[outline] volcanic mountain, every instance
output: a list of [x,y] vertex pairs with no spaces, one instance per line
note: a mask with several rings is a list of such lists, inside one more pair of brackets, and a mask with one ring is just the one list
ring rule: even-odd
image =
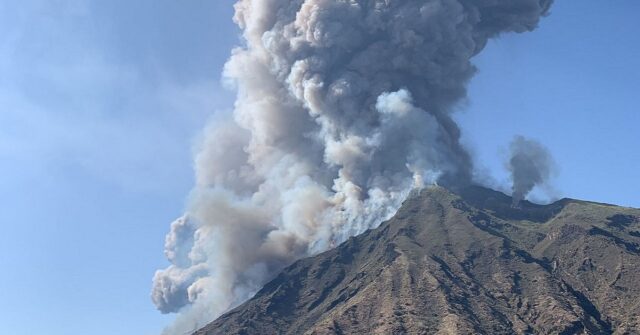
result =
[[538,205],[524,201],[519,208],[511,208],[511,198],[499,192],[479,187],[471,187],[455,193],[441,187],[431,187],[411,195],[393,218],[327,252],[295,262],[270,282],[250,300],[195,333],[199,335],[228,334],[640,334],[640,210],[590,202],[566,199],[547,205]]

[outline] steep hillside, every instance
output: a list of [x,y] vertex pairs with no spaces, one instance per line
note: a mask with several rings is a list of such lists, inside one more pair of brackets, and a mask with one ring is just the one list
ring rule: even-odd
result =
[[511,207],[511,198],[501,193],[478,187],[469,188],[455,194],[441,187],[432,187],[410,197],[394,217],[377,228],[349,240],[333,250],[294,263],[268,284],[252,299],[198,331],[198,335],[229,334],[548,334],[640,334],[640,210],[567,199],[545,206],[524,202],[518,210]]

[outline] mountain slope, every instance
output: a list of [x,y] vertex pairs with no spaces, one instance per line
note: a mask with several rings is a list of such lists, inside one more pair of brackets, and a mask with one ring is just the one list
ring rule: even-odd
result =
[[518,209],[511,208],[511,199],[501,193],[478,187],[467,188],[458,195],[440,187],[431,187],[409,198],[394,217],[377,228],[349,240],[333,250],[294,263],[268,284],[249,301],[195,333],[199,335],[228,334],[532,334],[631,334],[640,333],[640,273],[640,210],[566,199],[544,207],[526,202]]

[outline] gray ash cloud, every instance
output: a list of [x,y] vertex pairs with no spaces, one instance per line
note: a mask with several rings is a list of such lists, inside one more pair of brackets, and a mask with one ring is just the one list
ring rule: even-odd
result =
[[513,198],[513,206],[517,207],[522,200],[537,186],[543,185],[547,183],[552,174],[555,164],[549,151],[541,144],[534,140],[525,138],[521,136],[517,136],[510,144],[510,157],[508,163],[508,168],[511,174]]
[[470,60],[483,49],[489,40],[503,33],[532,31],[550,8],[552,0],[241,0],[236,3],[235,21],[243,31],[244,45],[234,50],[225,68],[225,80],[238,91],[232,118],[209,127],[195,161],[196,183],[184,219],[172,226],[165,250],[172,264],[155,275],[152,297],[161,312],[181,311],[175,324],[165,332],[171,334],[190,331],[248,298],[278,271],[298,258],[322,251],[377,224],[392,215],[412,188],[435,182],[452,186],[470,183],[474,165],[460,142],[461,130],[452,118],[454,106],[466,97],[466,84],[477,70]]

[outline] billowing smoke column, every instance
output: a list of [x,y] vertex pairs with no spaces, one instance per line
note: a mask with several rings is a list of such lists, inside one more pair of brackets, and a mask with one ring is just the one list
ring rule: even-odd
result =
[[553,0],[240,0],[236,5],[235,22],[242,28],[246,45],[233,51],[224,73],[238,93],[232,120],[211,125],[196,160],[197,183],[185,216],[174,223],[166,241],[166,254],[173,265],[155,274],[152,299],[162,312],[181,312],[175,325],[165,332],[172,334],[190,331],[249,297],[284,266],[301,257],[327,249],[379,223],[394,212],[411,189],[437,181],[450,186],[470,183],[473,168],[469,156],[459,143],[460,131],[451,117],[453,106],[466,96],[466,84],[476,70],[469,60],[483,49],[489,39],[503,33],[532,31]]
[[513,206],[518,207],[520,203],[534,187],[545,184],[550,177],[555,165],[551,155],[546,148],[536,141],[518,136],[510,143],[510,158],[508,164],[508,168],[511,173],[513,197]]

